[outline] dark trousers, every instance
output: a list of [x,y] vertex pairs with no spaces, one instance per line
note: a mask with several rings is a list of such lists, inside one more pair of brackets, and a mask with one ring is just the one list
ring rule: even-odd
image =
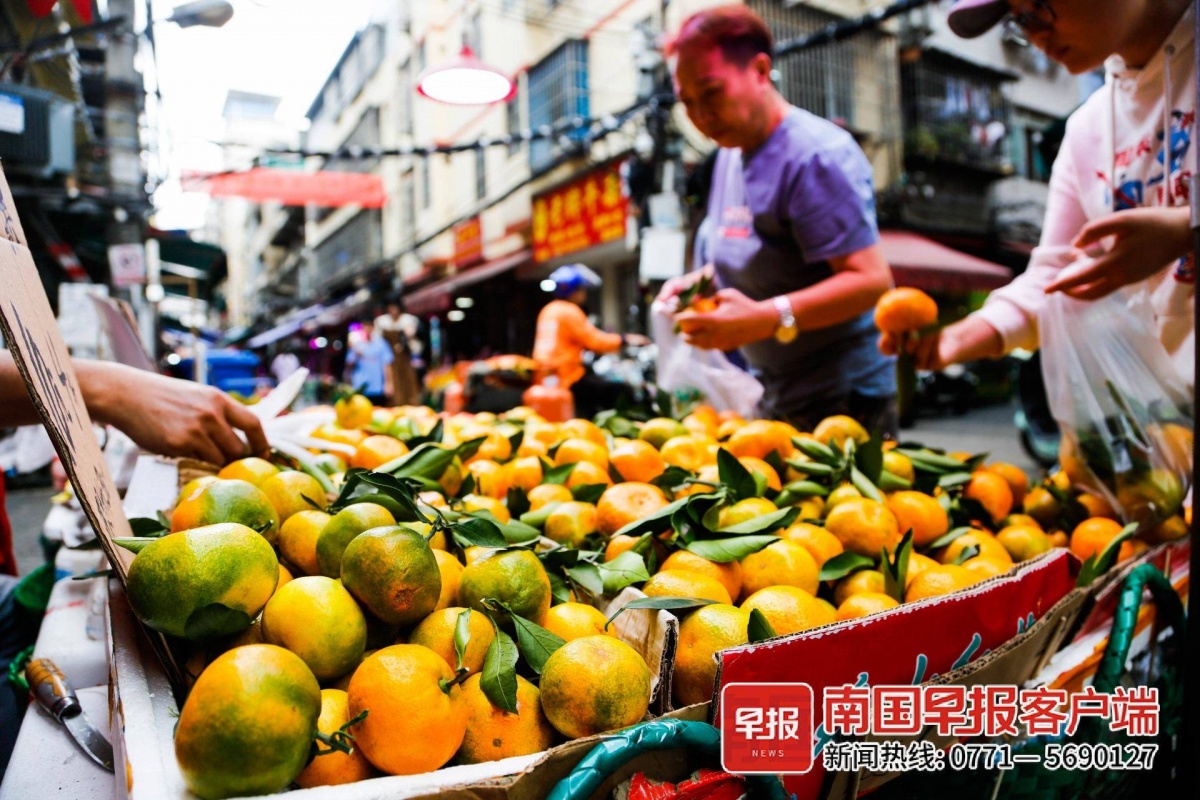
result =
[[804,432],[811,432],[821,420],[829,416],[842,415],[850,416],[862,424],[868,432],[881,434],[885,439],[898,437],[899,427],[896,397],[892,395],[875,397],[852,391],[844,395],[823,396],[806,400],[799,406],[785,410],[778,416]]

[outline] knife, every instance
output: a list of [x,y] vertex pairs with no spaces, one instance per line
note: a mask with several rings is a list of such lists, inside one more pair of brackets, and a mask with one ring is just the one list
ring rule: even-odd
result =
[[113,751],[111,745],[88,719],[66,677],[54,662],[46,658],[38,658],[30,661],[25,672],[27,682],[38,701],[56,720],[64,725],[78,745],[105,770],[113,773]]

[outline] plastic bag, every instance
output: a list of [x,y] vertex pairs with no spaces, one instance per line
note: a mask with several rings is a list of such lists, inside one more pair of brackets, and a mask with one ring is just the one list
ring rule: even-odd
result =
[[732,411],[747,419],[753,417],[764,388],[756,378],[732,364],[720,351],[704,350],[686,344],[680,335],[674,332],[673,315],[665,304],[656,301],[651,308],[652,333],[658,351],[657,382],[659,387],[674,394],[686,393],[692,389],[702,394],[706,403],[719,411]]
[[1061,428],[1060,466],[1074,485],[1102,496],[1126,521],[1152,525],[1179,513],[1191,479],[1193,427],[1190,395],[1140,306],[1132,306],[1121,292],[1096,301],[1079,301],[1062,294],[1048,296],[1039,317],[1043,376],[1052,413]]

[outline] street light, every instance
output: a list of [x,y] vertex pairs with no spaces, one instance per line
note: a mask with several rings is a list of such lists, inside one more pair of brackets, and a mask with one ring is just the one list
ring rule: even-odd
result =
[[486,64],[477,58],[471,48],[466,43],[456,58],[441,66],[426,68],[417,78],[417,92],[427,98],[440,102],[455,105],[486,105],[508,101],[516,94],[516,83],[499,70]]
[[234,11],[233,6],[226,0],[194,0],[174,8],[171,16],[162,21],[173,23],[182,28],[197,26],[219,28],[223,26],[232,18]]

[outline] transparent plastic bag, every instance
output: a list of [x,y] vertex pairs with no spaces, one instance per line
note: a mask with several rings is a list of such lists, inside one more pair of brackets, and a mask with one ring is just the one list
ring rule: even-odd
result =
[[1126,296],[1119,292],[1097,301],[1085,302],[1057,293],[1047,298],[1039,318],[1043,376],[1052,413],[1063,431],[1059,463],[1072,484],[1101,496],[1127,521],[1153,525],[1179,513],[1190,486],[1193,435],[1192,400],[1164,347],[1152,331],[1143,306],[1129,303]]
[[720,351],[698,349],[685,343],[681,336],[674,331],[673,315],[663,303],[655,302],[650,310],[653,337],[658,350],[657,383],[659,387],[674,394],[687,393],[694,390],[703,395],[703,401],[719,411],[732,411],[747,419],[753,417],[764,388],[756,378],[732,364]]

